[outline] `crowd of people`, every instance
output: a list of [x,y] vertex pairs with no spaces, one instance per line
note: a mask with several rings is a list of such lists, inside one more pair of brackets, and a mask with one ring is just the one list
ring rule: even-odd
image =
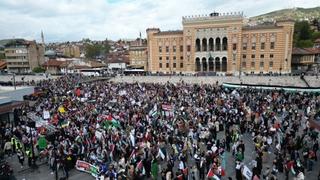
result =
[[[20,117],[14,125],[6,124],[1,124],[1,147],[9,157],[15,153],[23,167],[25,156],[28,160],[28,166],[32,165],[34,161],[48,161],[53,173],[58,166],[68,178],[68,171],[75,167],[77,160],[81,160],[99,167],[96,177],[112,179],[186,179],[235,179],[240,180],[248,178],[255,179],[277,179],[282,176],[288,179],[294,178],[301,180],[305,178],[309,171],[319,171],[319,167],[313,167],[318,159],[319,139],[318,132],[308,120],[320,118],[320,94],[290,93],[282,91],[277,91],[250,89],[227,89],[215,84],[189,84],[182,81],[176,84],[168,83],[164,84],[152,83],[115,83],[111,81],[94,81],[82,82],[80,76],[66,76],[53,80],[40,81],[37,88],[39,92],[37,97],[30,98],[34,102],[24,105],[21,109]],[[31,115],[49,124],[30,130],[27,125]],[[54,140],[47,140],[47,144],[39,141],[54,132]],[[254,147],[248,158],[248,143],[252,143]],[[244,173],[248,168],[250,173]],[[232,168],[226,164],[233,164]]]

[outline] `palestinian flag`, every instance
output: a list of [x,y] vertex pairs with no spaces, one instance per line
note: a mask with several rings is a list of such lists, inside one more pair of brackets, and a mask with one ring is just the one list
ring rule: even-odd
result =
[[153,108],[153,109],[150,110],[149,115],[151,117],[156,117],[154,116],[158,115],[157,107],[156,103]]
[[116,120],[110,115],[104,117],[105,121],[102,122],[102,124],[103,128],[108,129],[113,128],[111,127],[119,128],[120,126],[120,122]]
[[220,178],[214,174],[214,172],[212,168],[208,171],[207,178],[209,179],[216,180],[220,180]]
[[134,149],[130,155],[129,160],[132,160],[130,159],[135,158],[136,154],[135,150]]
[[143,165],[143,161],[142,160],[137,163],[136,171],[139,171],[137,172],[141,171],[142,174],[145,175],[145,169]]

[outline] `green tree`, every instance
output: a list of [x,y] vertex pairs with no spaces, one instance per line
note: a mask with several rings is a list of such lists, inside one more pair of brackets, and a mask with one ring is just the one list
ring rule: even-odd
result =
[[313,41],[310,39],[306,40],[299,40],[297,43],[297,47],[304,48],[312,47],[313,45]]
[[86,57],[89,58],[93,59],[97,57],[98,56],[102,55],[105,56],[109,53],[110,47],[110,46],[107,39],[101,44],[90,44],[88,43],[85,45]]
[[303,48],[307,47],[311,47],[313,46],[313,42],[311,39],[313,35],[313,33],[308,22],[306,21],[300,21],[295,23],[294,32],[294,38],[293,42],[295,47],[299,47]]
[[35,67],[32,71],[35,73],[44,73],[45,71],[46,70],[40,67]]
[[6,59],[5,58],[5,54],[4,53],[0,53],[0,60]]
[[95,58],[95,57],[100,55],[101,49],[101,45],[95,44],[86,44],[85,47],[86,57],[89,58],[93,58],[91,59]]

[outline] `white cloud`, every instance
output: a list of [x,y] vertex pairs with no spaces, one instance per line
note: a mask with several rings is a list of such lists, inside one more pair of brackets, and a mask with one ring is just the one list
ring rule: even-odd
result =
[[78,40],[83,38],[98,39],[106,39],[133,38],[137,37],[140,31],[145,35],[145,29],[149,27],[158,27],[164,30],[175,29],[181,29],[181,17],[185,15],[203,14],[207,14],[214,11],[222,12],[239,11],[243,11],[246,16],[252,16],[283,8],[302,7],[312,7],[320,5],[319,0],[240,0],[185,0],[183,1],[175,0],[90,0],[12,0],[0,0],[0,39],[6,38],[19,37],[39,40],[41,30],[44,30],[46,41],[69,41]]

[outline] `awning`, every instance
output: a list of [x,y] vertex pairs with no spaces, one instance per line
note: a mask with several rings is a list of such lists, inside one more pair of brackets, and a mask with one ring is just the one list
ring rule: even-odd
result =
[[12,112],[14,108],[17,108],[25,104],[27,102],[23,101],[17,101],[15,102],[8,103],[6,104],[0,105],[0,114],[4,114],[10,112]]

